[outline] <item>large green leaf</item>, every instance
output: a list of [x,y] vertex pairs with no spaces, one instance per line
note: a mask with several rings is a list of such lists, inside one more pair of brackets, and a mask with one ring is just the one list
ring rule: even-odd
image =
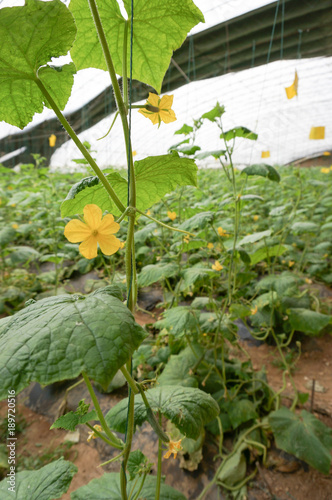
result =
[[257,414],[255,409],[255,405],[248,399],[235,399],[235,401],[232,401],[228,408],[228,413],[233,429],[235,429],[243,423],[256,418]]
[[[83,214],[84,207],[88,204],[96,204],[104,211],[106,210],[115,215],[120,215],[120,211],[112,201],[108,193],[104,187],[100,182],[97,176],[90,176],[73,185],[61,206],[61,216],[63,217],[72,216],[76,214]],[[119,173],[114,172],[105,176],[115,191],[121,202],[125,205],[127,205],[127,195],[128,187],[127,180],[122,177]]]
[[143,267],[138,277],[138,283],[140,287],[148,286],[153,283],[175,276],[178,272],[178,266],[174,263],[169,263],[165,264],[153,264]]
[[196,324],[196,320],[190,307],[184,306],[172,307],[174,308],[169,309],[163,313],[163,319],[155,323],[155,328],[167,328],[173,335],[178,336],[182,335],[183,336],[186,331],[190,331],[190,329],[194,328]]
[[[151,157],[135,162],[135,170],[137,201],[137,208],[142,211],[145,211],[157,202],[166,194],[171,192],[179,186],[190,185],[197,186],[197,167],[194,160],[186,158],[180,158],[176,151],[171,154]],[[103,210],[107,210],[119,216],[120,212],[112,202],[107,192],[97,177],[89,177],[74,185],[69,192],[61,207],[61,213],[62,217],[70,216],[76,214],[82,214],[85,205],[91,203],[97,204]],[[122,177],[119,173],[115,172],[106,176],[118,196],[124,205],[127,205],[127,180]]]
[[251,165],[244,168],[241,173],[245,173],[249,176],[256,175],[268,178],[269,180],[277,182],[280,182],[280,175],[277,170],[273,167],[267,164],[253,164],[255,165]]
[[0,247],[5,247],[6,245],[14,240],[16,233],[14,229],[10,227],[6,227],[0,230]]
[[32,381],[36,381],[44,385],[62,380],[75,378],[85,371],[87,375],[106,388],[118,370],[130,357],[146,336],[146,332],[134,321],[134,317],[120,299],[112,295],[114,287],[106,287],[86,296],[59,296],[43,299],[31,305],[12,316],[10,321],[0,322],[0,399],[6,398],[8,389],[15,389],[18,393]]
[[[85,500],[89,499],[98,500],[122,500],[120,485],[120,473],[105,473],[99,479],[94,479],[86,485],[71,493],[71,500]],[[144,500],[155,500],[156,490],[156,484],[157,478],[154,476],[147,476],[143,487],[138,498],[144,498]],[[160,498],[163,500],[186,500],[185,496],[178,491],[162,482],[160,492]],[[141,482],[135,479],[127,482],[127,491],[133,494],[137,493]],[[134,487],[132,492],[133,485]]]
[[288,409],[284,407],[270,414],[269,421],[278,447],[283,450],[294,455],[314,467],[322,473],[329,474],[331,462],[332,438],[332,430],[330,429],[310,413],[304,410],[298,415],[295,414]]
[[197,355],[194,354],[192,348],[190,347],[185,348],[180,354],[171,356],[163,372],[158,378],[158,383],[162,386],[164,385],[173,386],[177,385],[185,387],[198,387],[198,382],[196,377],[190,373],[191,368],[194,366],[202,354],[200,347],[195,345],[195,351]]
[[272,231],[270,230],[265,230],[267,231],[257,232],[250,234],[242,238],[238,243],[239,246],[246,245],[244,244],[254,243],[261,240],[262,239],[271,236]]
[[195,283],[199,280],[203,280],[212,276],[215,274],[214,270],[201,266],[203,265],[197,264],[199,265],[195,266],[185,269],[182,274],[183,274],[184,283],[185,287],[189,287]]
[[16,473],[15,480],[15,494],[8,490],[10,485],[7,477],[0,482],[0,498],[4,500],[6,499],[15,498],[15,500],[42,500],[59,499],[68,489],[74,475],[78,469],[73,463],[61,459],[54,461],[38,470],[24,471]]
[[25,6],[21,7],[4,8],[0,10],[0,38],[2,42],[1,47],[0,72],[0,119],[23,129],[32,119],[35,112],[42,112],[45,104],[49,106],[37,84],[39,78],[61,110],[64,108],[70,95],[73,82],[73,75],[76,71],[75,66],[71,63],[60,68],[55,68],[46,64],[54,57],[65,55],[72,46],[76,35],[76,26],[72,15],[65,5],[59,0],[54,0],[50,2],[43,2],[35,0],[26,0]]
[[282,245],[275,245],[271,247],[264,247],[259,249],[255,252],[252,254],[250,254],[250,259],[252,267],[253,266],[265,259],[277,256],[278,257],[282,255],[286,250],[287,252],[287,247],[286,247]]
[[[199,22],[204,22],[204,18],[201,12],[194,4],[192,0],[182,0],[179,4],[178,0],[134,0],[133,43],[133,78],[152,86],[159,94],[164,76],[174,51],[181,46],[191,28]],[[106,70],[107,68],[87,0],[71,0],[70,8],[75,18],[78,30],[77,39],[71,53],[72,58],[78,69],[93,67]],[[129,21],[125,20],[120,11],[117,0],[103,0],[98,2],[98,9],[112,57],[116,73],[123,76],[123,70],[122,66],[124,35],[126,24],[128,31],[128,42],[130,39],[131,0],[124,0],[124,5],[128,15]],[[130,43],[127,43],[127,73],[129,76],[130,52]]]
[[293,329],[304,333],[316,335],[331,322],[331,316],[319,313],[308,309],[298,308],[292,308],[286,311],[288,315],[290,323]]
[[295,232],[301,233],[314,232],[318,232],[320,228],[318,224],[317,224],[313,222],[308,221],[304,222],[295,222],[291,227],[291,229]]
[[179,226],[180,229],[191,232],[198,228],[199,229],[205,229],[213,220],[215,216],[215,213],[211,211],[207,211],[205,212],[201,212],[196,214],[190,218],[188,219]]
[[[218,415],[219,408],[215,400],[208,394],[196,388],[174,386],[161,386],[146,391],[145,394],[153,411],[159,412],[169,419],[185,436],[194,439],[198,439],[202,427]],[[126,428],[128,398],[126,398],[111,409],[106,416],[106,420],[109,426],[116,431],[124,433]],[[135,396],[135,425],[141,426],[147,419],[147,410],[141,396]]]
[[257,140],[258,136],[258,135],[247,128],[246,127],[238,126],[220,135],[220,138],[224,138],[227,142],[228,141],[235,138],[235,137],[239,137],[252,140]]
[[288,272],[285,272],[280,275],[272,275],[266,276],[256,283],[255,288],[257,290],[273,290],[277,292],[278,296],[283,296],[286,291],[297,286],[298,281],[297,277],[292,274]]
[[135,162],[135,172],[137,195],[137,207],[143,211],[149,208],[161,199],[164,195],[173,191],[179,186],[183,186],[188,185],[197,186],[197,167],[194,160],[187,158],[180,158],[176,152],[166,155],[148,157],[142,160]]

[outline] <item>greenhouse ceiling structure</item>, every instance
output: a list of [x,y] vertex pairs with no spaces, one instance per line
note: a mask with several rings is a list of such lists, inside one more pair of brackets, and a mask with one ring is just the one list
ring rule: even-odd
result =
[[[132,110],[132,139],[137,159],[166,153],[171,146],[181,140],[181,136],[173,134],[185,123],[189,125],[218,102],[226,107],[222,125],[225,130],[238,126],[246,127],[258,135],[257,141],[236,140],[233,160],[240,166],[264,161],[273,164],[284,164],[332,150],[332,0],[204,0],[193,0],[202,11],[206,20],[192,30],[184,43],[174,54],[162,86],[162,94],[174,94],[173,108],[177,117],[176,122],[158,128],[136,111]],[[109,135],[103,139],[112,122],[116,108],[108,73],[101,70],[86,69],[77,72],[71,96],[65,109],[65,115],[81,139],[90,143],[93,154],[100,166],[123,167],[127,163],[120,122],[116,123]],[[1,122],[0,127],[0,162],[9,166],[30,162],[32,152],[45,156],[52,168],[77,168],[77,164],[71,161],[81,156],[50,109],[46,109],[22,130]],[[203,150],[223,149],[218,132],[212,124],[206,124],[196,133],[196,144]],[[133,80],[132,102],[136,104],[144,103],[151,88]],[[24,0],[2,0],[0,7],[24,5]],[[297,92],[290,99],[285,88],[293,88],[296,82]],[[201,165],[216,166],[216,161],[200,160]],[[49,138],[53,133],[56,137],[55,147],[50,147]],[[59,65],[68,60],[68,56],[53,63]]]

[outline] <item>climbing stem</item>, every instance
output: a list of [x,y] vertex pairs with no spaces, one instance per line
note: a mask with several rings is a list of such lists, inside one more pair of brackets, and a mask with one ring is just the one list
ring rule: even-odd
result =
[[120,212],[124,212],[125,208],[106,178],[98,166],[95,161],[85,147],[81,142],[70,125],[49,93],[39,78],[37,77],[35,81],[38,86],[45,97],[53,109],[58,118],[65,129],[69,135],[90,165],[98,177],[108,193]]
[[91,383],[86,373],[82,371],[82,376],[88,389],[90,395],[102,427],[105,433],[114,447],[121,450],[124,448],[124,443],[112,433],[107,424],[101,409],[97,398],[95,394]]
[[134,394],[138,394],[139,393],[139,389],[138,389],[135,381],[130,374],[125,366],[125,365],[121,367],[121,371],[126,379],[131,389],[134,393]]
[[[88,0],[90,8],[94,21],[104,56],[107,67],[111,80],[116,101],[119,113],[121,118],[126,147],[127,161],[130,171],[130,193],[129,204],[135,208],[136,202],[135,178],[134,176],[132,152],[130,143],[128,122],[127,119],[127,110],[124,102],[121,93],[114,66],[104,31],[102,25],[97,6],[95,0]],[[123,75],[123,79],[127,78],[125,70],[125,75]],[[126,35],[124,41],[127,42],[127,38]],[[128,50],[124,48],[124,50]]]
[[127,500],[127,496],[126,487],[127,486],[126,469],[128,460],[131,449],[133,436],[134,432],[134,403],[135,405],[134,397],[134,393],[131,391],[129,391],[128,415],[127,418],[127,426],[126,441],[120,473],[120,483],[122,499]]
[[[155,500],[159,500],[160,498],[161,479],[162,465],[162,441],[159,437],[158,444],[158,459],[157,478],[156,491]],[[161,427],[161,413],[159,413],[159,424]]]

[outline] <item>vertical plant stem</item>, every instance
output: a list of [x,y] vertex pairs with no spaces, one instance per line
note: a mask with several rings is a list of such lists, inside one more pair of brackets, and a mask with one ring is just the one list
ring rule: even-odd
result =
[[[162,467],[162,441],[159,437],[158,444],[158,459],[157,478],[156,491],[155,500],[159,500],[160,498],[161,477]],[[159,424],[161,427],[161,413],[159,413]]]

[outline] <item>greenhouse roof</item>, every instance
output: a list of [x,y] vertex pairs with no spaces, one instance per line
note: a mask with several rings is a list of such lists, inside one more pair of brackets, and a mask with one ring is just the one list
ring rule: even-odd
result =
[[[332,9],[330,0],[281,0],[272,2],[264,0],[194,0],[205,16],[206,23],[195,27],[181,48],[176,51],[169,69],[165,76],[162,93],[174,93],[174,106],[178,121],[158,129],[134,110],[132,116],[133,147],[137,152],[136,158],[166,153],[169,147],[182,138],[173,134],[185,122],[190,124],[218,102],[225,105],[224,130],[240,125],[258,133],[258,141],[237,140],[234,159],[238,165],[261,161],[262,153],[269,151],[271,163],[287,163],[296,159],[332,149],[331,124],[332,94]],[[110,136],[100,141],[96,140],[105,134],[113,118],[109,115],[115,108],[108,74],[100,70],[89,69],[80,71],[76,76],[72,94],[65,109],[65,114],[82,139],[90,142],[100,166],[125,166],[125,154],[120,123],[116,124]],[[51,165],[63,167],[79,156],[75,146],[68,138],[50,110],[44,110],[22,131],[5,123],[0,124],[0,150],[4,160],[4,154],[15,155],[7,164],[29,161],[30,152],[38,152],[49,158],[53,152],[48,146],[48,138],[53,132],[57,137],[57,147],[51,159]],[[206,124],[197,133],[197,144],[204,150],[222,149],[218,132],[211,124]],[[143,103],[150,88],[134,81],[133,101]],[[292,85],[296,71],[298,75],[298,96],[288,100],[284,89]],[[311,127],[325,127],[325,139],[309,140]],[[24,1],[4,0],[0,7],[22,5]],[[21,151],[16,157],[14,151]]]

